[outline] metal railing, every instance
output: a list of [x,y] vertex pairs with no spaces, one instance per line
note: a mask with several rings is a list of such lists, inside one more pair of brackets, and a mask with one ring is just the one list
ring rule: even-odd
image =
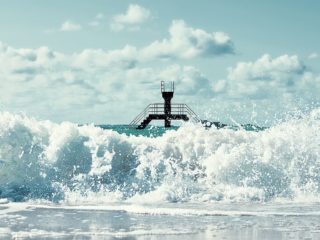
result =
[[[151,114],[164,114],[164,103],[153,103],[155,104],[150,104],[138,115],[136,117],[129,125],[135,126],[140,124],[144,119]],[[180,115],[184,114],[188,116],[189,120],[193,121],[194,122],[199,122],[201,121],[197,114],[187,105],[185,104],[177,103],[175,104],[171,104],[171,114],[180,114]]]
[[171,82],[169,83],[170,85],[164,81],[161,81],[161,92],[174,92],[174,82]]

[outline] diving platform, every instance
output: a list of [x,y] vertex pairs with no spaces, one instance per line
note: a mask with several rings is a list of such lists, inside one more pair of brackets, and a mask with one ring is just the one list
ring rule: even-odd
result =
[[[171,103],[174,93],[174,82],[170,82],[170,84],[165,84],[165,82],[161,80],[161,93],[165,103],[156,103],[150,104],[128,125],[137,129],[145,129],[149,125],[151,121],[155,120],[159,120],[164,121],[165,128],[171,127],[171,120],[177,120],[190,121],[196,123],[200,123],[203,127],[207,128],[211,128],[213,126],[218,129],[228,127],[228,125],[217,121],[201,120],[195,112],[187,105],[183,103]],[[259,127],[252,125],[254,127],[258,129]],[[248,125],[240,125],[245,127]]]
[[173,97],[174,93],[174,82],[171,82],[170,85],[166,85],[162,80],[161,83],[161,90],[162,96],[164,100],[164,103],[157,103],[149,104],[129,125],[134,126],[138,129],[144,129],[149,125],[151,121],[156,120],[164,120],[164,126],[167,128],[171,127],[171,120],[181,120],[186,121],[201,122],[200,118],[197,115],[189,106],[185,104],[179,103],[172,104],[171,101]]

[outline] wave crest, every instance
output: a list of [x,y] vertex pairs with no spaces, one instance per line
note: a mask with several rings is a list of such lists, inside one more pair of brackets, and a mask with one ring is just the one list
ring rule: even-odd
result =
[[40,121],[20,115],[0,112],[0,196],[17,201],[32,199],[47,199],[53,201],[66,201],[71,202],[84,201],[88,202],[131,201],[146,201],[150,202],[163,201],[179,202],[184,201],[268,201],[283,198],[290,201],[301,200],[305,201],[312,196],[313,201],[319,201],[320,185],[320,133],[320,109],[316,109],[305,117],[289,121],[259,132],[225,129],[211,129],[207,130],[200,126],[187,124],[174,131],[168,131],[162,136],[154,138],[139,136],[130,136],[92,126],[79,126],[67,122],[56,124],[49,121]]

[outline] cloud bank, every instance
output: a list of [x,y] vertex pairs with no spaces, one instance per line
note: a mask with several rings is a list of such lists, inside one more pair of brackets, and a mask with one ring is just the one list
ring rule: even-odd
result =
[[214,82],[212,89],[220,98],[233,99],[232,101],[267,101],[269,105],[276,105],[281,102],[283,104],[293,104],[294,102],[303,101],[310,103],[318,99],[317,94],[320,90],[320,76],[308,69],[308,67],[295,55],[283,55],[273,58],[270,55],[266,54],[254,61],[250,62],[239,62],[233,67],[228,67],[228,74],[226,78]]
[[[79,53],[67,54],[53,51],[46,47],[34,49],[17,49],[1,43],[0,48],[0,61],[4,64],[0,65],[1,91],[1,104],[9,110],[14,111],[23,109],[33,115],[51,119],[58,121],[62,120],[79,121],[84,122],[89,119],[97,123],[109,122],[118,123],[124,122],[123,116],[128,121],[136,115],[139,110],[144,108],[146,103],[159,101],[160,95],[153,94],[159,91],[159,84],[160,80],[175,81],[178,90],[175,98],[175,102],[195,102],[203,107],[197,108],[197,112],[203,112],[212,106],[222,115],[227,111],[236,109],[237,104],[247,101],[253,101],[262,106],[262,103],[279,108],[278,104],[285,105],[299,95],[306,101],[313,101],[312,96],[316,96],[320,91],[320,76],[310,71],[297,56],[284,55],[273,58],[269,55],[264,55],[252,62],[240,62],[228,69],[228,74],[225,79],[218,80],[209,78],[198,69],[193,66],[183,66],[176,64],[169,64],[159,67],[147,67],[138,59],[139,51],[135,48],[128,46],[118,50],[106,51],[95,49],[86,49]],[[105,117],[105,122],[101,116]]]
[[[225,78],[217,79],[211,79],[194,66],[184,66],[174,63],[177,59],[188,60],[198,58],[209,58],[222,56],[235,53],[235,48],[232,40],[226,33],[218,32],[208,32],[202,29],[191,27],[182,20],[173,20],[169,28],[169,35],[161,40],[156,40],[140,48],[126,44],[123,48],[106,51],[101,49],[85,49],[80,52],[69,54],[54,51],[45,46],[36,49],[24,48],[16,48],[0,43],[0,77],[3,81],[0,87],[2,93],[1,103],[6,109],[14,111],[23,109],[33,115],[54,120],[68,120],[85,122],[90,115],[90,120],[99,123],[105,122],[101,115],[110,123],[120,123],[132,118],[144,107],[146,102],[158,102],[160,96],[154,94],[158,89],[160,80],[175,81],[178,91],[175,97],[175,102],[196,102],[200,105],[199,112],[203,112],[212,106],[220,111],[222,116],[226,110],[236,109],[235,104],[253,101],[259,106],[263,103],[267,106],[275,105],[275,109],[279,108],[279,104],[285,105],[296,98],[302,97],[307,103],[313,101],[320,91],[320,76],[310,70],[297,55],[284,55],[273,57],[267,54],[263,55],[254,61],[240,62],[228,68]],[[75,24],[70,22],[64,26],[66,31],[76,31]],[[104,16],[96,16],[95,20],[100,21]],[[158,61],[164,59],[168,61]]]
[[209,84],[208,79],[197,69],[191,66],[172,65],[154,68],[139,66],[135,66],[133,57],[136,53],[136,48],[126,47],[120,50],[115,50],[107,52],[95,49],[86,49],[79,53],[67,54],[53,51],[46,47],[34,49],[17,49],[1,43],[0,48],[0,59],[3,63],[0,67],[0,77],[4,82],[1,86],[1,103],[8,109],[13,110],[22,109],[36,116],[42,113],[41,117],[57,120],[66,119],[64,120],[79,121],[79,118],[88,119],[87,113],[90,112],[94,117],[90,121],[101,122],[101,112],[106,112],[106,118],[116,122],[123,120],[116,117],[127,114],[130,118],[137,114],[137,109],[143,108],[147,100],[152,102],[159,101],[159,96],[154,96],[154,91],[158,92],[160,80],[175,80],[181,96],[186,95],[200,95],[207,91]]

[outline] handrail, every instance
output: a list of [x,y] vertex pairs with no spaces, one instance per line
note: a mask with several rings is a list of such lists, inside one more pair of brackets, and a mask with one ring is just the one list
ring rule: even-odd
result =
[[193,118],[196,122],[201,122],[201,120],[198,116],[189,106],[185,104],[185,106],[189,113]]
[[149,104],[140,114],[135,117],[135,119],[128,125],[137,125],[137,123],[139,123],[145,116],[148,111],[147,111],[149,108],[151,104]]
[[[164,114],[164,103],[153,103],[155,104],[150,104],[138,115],[136,117],[129,125],[139,125],[143,119],[144,119],[150,114]],[[171,114],[186,114],[190,120],[192,120],[195,122],[199,122],[201,121],[197,114],[191,109],[188,105],[180,103],[174,103],[176,104],[171,104]]]

